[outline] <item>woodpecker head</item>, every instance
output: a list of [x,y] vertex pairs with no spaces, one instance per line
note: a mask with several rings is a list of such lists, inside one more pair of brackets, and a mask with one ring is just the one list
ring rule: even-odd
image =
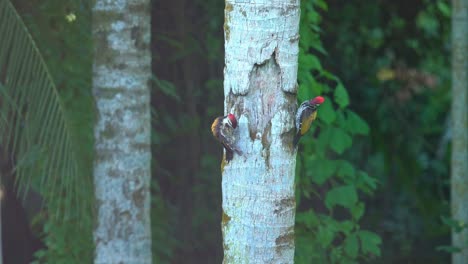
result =
[[237,126],[237,122],[236,117],[232,114],[229,113],[225,118],[226,121],[229,126],[235,129]]
[[325,100],[322,96],[318,96],[314,98],[309,101],[309,103],[316,106],[320,106]]

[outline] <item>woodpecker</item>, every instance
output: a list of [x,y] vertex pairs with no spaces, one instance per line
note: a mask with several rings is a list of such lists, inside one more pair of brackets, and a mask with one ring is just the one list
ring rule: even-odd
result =
[[234,146],[235,139],[234,132],[237,127],[237,122],[236,117],[232,114],[227,114],[229,115],[217,117],[214,121],[211,126],[211,130],[214,137],[223,145],[226,150],[226,161],[228,162],[232,160],[235,151],[238,155],[242,155],[241,151]]
[[296,114],[296,134],[293,142],[293,146],[296,147],[301,137],[310,129],[312,122],[316,119],[317,113],[317,108],[326,100],[322,96],[318,96],[310,100],[304,101],[300,106]]

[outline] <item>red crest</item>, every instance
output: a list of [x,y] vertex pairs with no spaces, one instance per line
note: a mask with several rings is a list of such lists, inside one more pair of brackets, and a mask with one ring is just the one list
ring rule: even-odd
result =
[[234,115],[230,113],[230,114],[227,115],[227,116],[231,122],[233,128],[235,129],[237,126],[237,120],[235,116]]
[[318,96],[316,97],[311,100],[310,101],[311,104],[315,104],[318,105],[322,104],[325,100],[322,96]]

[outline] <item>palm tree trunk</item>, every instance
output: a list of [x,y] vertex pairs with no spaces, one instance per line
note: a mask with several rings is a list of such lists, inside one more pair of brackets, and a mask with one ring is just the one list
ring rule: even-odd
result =
[[93,88],[98,114],[95,130],[95,154],[94,177],[97,211],[97,225],[94,231],[94,238],[96,246],[95,263],[151,263],[150,198],[150,128],[149,81],[151,74],[151,58],[149,49],[150,35],[150,0],[130,0],[114,1],[96,0],[93,9],[93,38],[95,46],[95,56],[93,68]]
[[225,32],[225,77],[224,81],[225,103],[225,111],[236,114],[239,121],[239,139],[237,144],[243,152],[243,156],[236,155],[230,163],[223,162],[222,167],[223,210],[222,225],[224,245],[224,263],[294,263],[294,229],[295,207],[294,184],[296,153],[292,146],[294,131],[294,115],[296,107],[297,73],[300,7],[299,1],[256,0],[248,1],[226,0],[224,34]]
[[[452,127],[453,137],[452,141],[451,170],[451,203],[452,217],[467,226],[468,222],[468,0],[453,0],[452,4],[452,104],[451,115],[452,113]],[[463,249],[460,253],[454,253],[452,263],[457,264],[465,263],[468,259],[468,230],[466,227],[462,232],[458,233],[454,231],[452,235],[452,245]]]

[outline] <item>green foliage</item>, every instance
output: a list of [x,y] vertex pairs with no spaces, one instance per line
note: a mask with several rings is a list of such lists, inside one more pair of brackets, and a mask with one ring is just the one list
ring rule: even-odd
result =
[[[2,101],[4,109],[6,101],[13,106],[6,116],[11,117],[8,124],[16,124],[16,132],[8,135],[20,135],[19,142],[27,137],[26,143],[16,143],[20,150],[16,154],[16,176],[19,184],[39,191],[42,197],[46,198],[46,206],[36,218],[34,228],[47,246],[47,250],[38,251],[36,255],[38,263],[91,263],[93,254],[92,227],[92,207],[93,191],[92,182],[93,140],[93,105],[91,93],[91,75],[90,10],[85,2],[52,0],[40,1],[14,1],[15,8],[22,16],[17,15],[9,2],[1,0],[0,5],[1,21],[0,32],[4,29],[2,37],[0,54],[21,54],[25,56],[0,56],[0,69],[7,69],[5,88],[10,89],[16,88],[16,93],[10,93],[11,99]],[[77,20],[67,20],[73,14]]]
[[[379,232],[386,243],[382,250],[382,258],[375,263],[400,263],[404,262],[421,263],[427,260],[443,263],[448,262],[448,256],[434,250],[438,245],[450,243],[449,228],[440,221],[440,215],[448,215],[448,137],[448,115],[450,92],[449,42],[450,24],[450,4],[448,0],[424,1],[409,3],[399,1],[359,3],[355,1],[340,3],[330,2],[332,12],[323,13],[325,28],[324,42],[333,44],[326,47],[330,55],[321,60],[323,67],[333,69],[346,87],[351,99],[350,106],[357,116],[346,112],[347,130],[353,135],[370,134],[369,138],[359,137],[353,138],[353,151],[343,152],[346,157],[378,179],[380,183],[372,199],[363,198],[366,203],[366,215],[361,222],[361,226],[371,228],[379,224]],[[376,183],[366,174],[357,173],[356,177],[364,192],[373,192]],[[361,118],[367,121],[368,125],[362,125]]]
[[456,253],[461,252],[461,249],[459,247],[449,246],[440,246],[436,247],[436,249],[437,251],[441,251],[449,253]]
[[353,206],[357,203],[358,199],[357,191],[355,186],[349,185],[345,186],[341,186],[335,187],[329,190],[326,195],[325,202],[326,206],[328,209],[332,209],[336,205],[340,205],[346,208],[353,208]]
[[[224,2],[216,0],[199,0],[195,1],[157,1],[157,7],[153,14],[153,57],[154,73],[152,99],[155,115],[153,126],[153,180],[158,183],[157,197],[151,205],[159,211],[152,219],[152,225],[154,241],[168,241],[168,243],[154,243],[153,254],[157,263],[184,263],[189,259],[195,262],[208,259],[214,263],[222,263],[222,241],[220,225],[221,219],[221,174],[219,165],[222,156],[220,147],[212,137],[209,127],[214,118],[223,113],[223,88],[222,77],[224,64],[223,49],[223,34]],[[171,10],[171,12],[161,12],[157,10]],[[178,5],[183,3],[183,9]]]
[[[93,258],[94,244],[91,230],[93,226],[92,220],[91,218],[87,218],[75,213],[75,214],[64,219],[51,218],[45,219],[40,214],[35,221],[43,223],[43,228],[44,242],[47,249],[41,249],[35,253],[36,260],[32,263],[61,263],[65,264],[72,263],[93,263]],[[54,202],[48,204],[49,207],[54,208],[58,205]]]
[[[320,114],[318,117],[318,119],[323,121],[327,124],[331,124],[332,123],[336,120],[337,116],[337,115],[334,109],[333,108],[332,103],[330,100],[326,100],[320,107]],[[308,97],[297,96],[300,98],[306,98]],[[305,88],[303,89],[307,89],[309,88]]]
[[347,149],[351,147],[352,143],[352,139],[350,135],[340,128],[332,128],[330,134],[331,132],[330,139],[330,146],[336,153],[341,154]]
[[[174,258],[174,248],[178,246],[178,242],[173,235],[175,231],[173,225],[170,224],[176,219],[171,219],[171,216],[175,215],[175,209],[170,207],[161,196],[161,192],[156,181],[152,181],[151,200],[151,213],[152,229],[151,227],[152,235],[152,242],[153,262],[162,264],[171,263],[170,259]],[[164,241],[164,244],[159,242]]]
[[91,177],[83,177],[79,170],[82,164],[79,155],[80,147],[75,136],[72,123],[66,114],[63,100],[58,94],[58,89],[40,52],[28,30],[12,5],[7,1],[1,1],[0,10],[3,14],[0,31],[4,32],[4,38],[0,44],[0,68],[4,69],[5,78],[1,89],[9,96],[7,101],[3,101],[1,106],[3,115],[8,117],[8,126],[2,126],[1,135],[3,142],[10,142],[9,148],[12,153],[16,153],[17,164],[16,171],[16,178],[20,187],[25,188],[32,186],[38,189],[47,200],[55,199],[57,194],[66,191],[68,195],[56,209],[57,214],[69,213],[72,207],[82,213],[89,212],[91,206],[89,196],[83,195],[82,188],[91,188]]
[[380,250],[379,246],[382,242],[380,237],[374,233],[367,231],[359,231],[357,234],[361,243],[362,250],[364,254],[370,253],[371,254],[375,255],[380,256]]
[[[340,159],[336,159],[337,155],[343,155],[352,148],[354,135],[368,135],[370,131],[368,124],[357,114],[348,108],[350,104],[350,97],[342,82],[337,77],[325,70],[320,61],[318,54],[326,54],[320,40],[320,32],[319,24],[321,20],[320,9],[327,10],[327,4],[323,1],[302,1],[302,7],[300,51],[298,76],[299,82],[299,88],[298,97],[301,102],[317,95],[325,95],[327,101],[318,109],[318,119],[311,130],[318,130],[309,133],[302,139],[299,153],[300,159],[297,170],[298,192],[303,195],[298,195],[298,205],[296,235],[296,263],[357,263],[372,256],[380,256],[380,237],[374,233],[365,230],[361,230],[358,224],[365,212],[365,206],[359,199],[358,191],[370,194],[377,187],[376,180],[370,177],[364,172],[359,170],[350,162]],[[317,132],[318,136],[312,139]]]
[[92,201],[80,191],[82,187],[91,188],[91,177],[84,177],[79,171],[81,163],[77,157],[79,145],[74,136],[71,124],[65,114],[64,103],[58,95],[58,91],[41,54],[19,15],[9,1],[0,1],[1,24],[0,31],[4,33],[0,46],[0,68],[5,77],[0,84],[0,88],[8,100],[2,102],[0,110],[7,119],[6,126],[0,127],[0,138],[9,145],[4,147],[14,154],[18,162],[15,169],[16,181],[21,189],[25,191],[32,185],[49,201],[56,198],[59,193],[66,191],[68,195],[56,209],[57,214],[69,213],[72,207],[84,214],[90,211]]
[[[447,0],[409,2],[399,1],[374,1],[363,3],[356,1],[315,1],[302,1],[298,76],[299,80],[298,98],[302,101],[318,95],[325,95],[327,101],[319,108],[318,118],[307,135],[301,141],[297,172],[297,194],[296,263],[354,263],[373,262],[380,263],[425,262],[423,255],[440,258],[440,253],[431,254],[439,239],[446,239],[450,229],[439,221],[440,212],[447,214],[447,163],[441,136],[446,130],[446,111],[449,98],[448,90],[450,77],[448,36],[450,8]],[[220,262],[220,234],[210,236],[212,226],[219,225],[219,168],[220,148],[211,141],[208,128],[213,118],[222,111],[222,47],[223,1],[197,1],[185,2],[184,10],[169,3],[163,7],[173,11],[174,18],[163,13],[156,16],[155,46],[158,52],[155,56],[156,74],[159,80],[166,80],[174,85],[156,85],[153,101],[157,111],[154,153],[159,162],[154,171],[161,188],[161,202],[168,208],[183,208],[170,210],[165,217],[176,227],[167,229],[165,235],[184,242],[160,246],[171,254],[171,262],[177,262],[177,256],[205,256],[203,249],[218,249],[215,262]],[[196,164],[183,164],[191,169],[184,170],[179,164],[171,165],[171,160],[189,160],[198,150],[202,153]],[[413,71],[425,81],[414,85],[414,79],[404,79],[398,71]],[[187,223],[196,231],[187,237],[182,234]],[[341,187],[346,189],[345,195],[328,193]],[[193,243],[195,236],[198,248],[188,248],[183,245]],[[198,22],[195,27],[189,16],[195,14]],[[381,240],[386,244],[381,248],[382,258],[374,259],[380,252]],[[378,230],[381,239],[366,230]],[[436,74],[437,79],[435,87],[430,77]],[[405,258],[410,253],[416,255],[417,259]],[[172,28],[158,25],[182,25]],[[177,96],[185,104],[177,104]],[[191,91],[190,86],[196,87],[197,92]],[[443,255],[439,262],[447,262]],[[327,209],[327,197],[331,210]],[[430,75],[419,75],[422,71]],[[403,260],[394,258],[401,255]],[[191,205],[198,210],[190,210]]]
[[161,80],[157,78],[157,77],[153,75],[151,79],[159,90],[160,91],[165,95],[171,98],[176,100],[179,104],[181,101],[181,99],[178,93],[174,84],[166,80]]
[[349,104],[349,97],[347,92],[343,85],[340,83],[338,83],[335,89],[334,94],[334,101],[341,107],[339,108],[344,108],[348,106]]
[[[458,223],[445,220],[439,221],[439,215],[448,215],[447,190],[448,167],[445,135],[447,129],[450,76],[448,34],[449,30],[450,6],[447,0],[423,1],[412,3],[398,1],[348,2],[315,0],[302,2],[298,79],[299,83],[298,98],[302,101],[323,94],[327,101],[319,108],[318,119],[301,142],[297,171],[296,263],[383,263],[424,262],[423,255],[433,259],[441,256],[434,247],[448,244],[448,233]],[[219,168],[221,149],[211,138],[209,127],[214,117],[223,111],[222,97],[223,39],[222,29],[224,1],[156,1],[153,17],[153,60],[155,72],[152,103],[154,107],[152,142],[153,155],[152,212],[153,251],[156,263],[177,263],[187,259],[209,259],[215,262],[222,262],[221,233],[214,231],[221,221],[220,178]],[[35,1],[17,0],[15,4],[43,55],[62,101],[68,123],[80,145],[77,156],[85,164],[80,169],[80,175],[91,175],[92,149],[91,52],[88,2],[52,0]],[[92,259],[91,222],[73,213],[67,219],[73,228],[78,222],[85,227],[74,229],[57,220],[58,204],[50,203],[45,221],[44,240],[50,248],[37,254],[41,263],[82,263]],[[25,167],[41,163],[42,149],[34,144],[18,162]],[[400,73],[413,72],[423,80],[408,79]],[[80,187],[82,194],[92,198],[92,188]],[[10,116],[0,110],[0,128]],[[442,252],[453,252],[455,248],[440,246]],[[377,230],[382,238],[365,229]],[[446,254],[438,262],[447,263]],[[410,254],[416,255],[417,259],[409,259]],[[77,20],[69,20],[73,13]],[[383,239],[386,245],[380,249]]]
[[346,129],[352,134],[368,135],[370,131],[369,125],[358,115],[349,109],[347,112],[346,110],[347,116],[345,123],[346,121]]
[[[463,221],[458,221],[449,217],[443,216],[441,216],[442,223],[449,227],[450,229],[456,233],[458,233],[462,232],[467,229],[468,229],[468,225]],[[456,253],[462,251],[462,248],[449,245],[441,245],[436,247],[436,250],[448,253]],[[466,241],[464,246],[468,248],[468,241]]]

